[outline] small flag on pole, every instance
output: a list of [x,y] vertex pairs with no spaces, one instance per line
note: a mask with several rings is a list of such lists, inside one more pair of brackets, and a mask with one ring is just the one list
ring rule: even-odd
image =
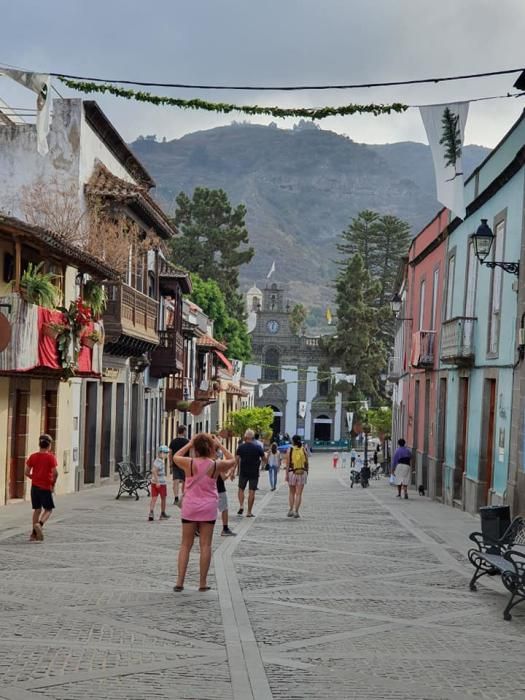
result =
[[327,307],[325,316],[327,321],[328,325],[331,325],[332,323],[332,313],[329,307]]
[[275,266],[275,259],[272,264],[271,268],[268,274],[267,275],[267,279],[269,279],[275,271],[276,267]]

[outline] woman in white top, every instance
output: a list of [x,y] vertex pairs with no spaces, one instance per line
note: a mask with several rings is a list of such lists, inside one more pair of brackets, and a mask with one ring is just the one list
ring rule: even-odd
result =
[[267,461],[269,477],[270,487],[272,491],[276,491],[278,473],[280,466],[280,454],[277,447],[277,445],[274,441],[271,446],[268,455],[268,459]]

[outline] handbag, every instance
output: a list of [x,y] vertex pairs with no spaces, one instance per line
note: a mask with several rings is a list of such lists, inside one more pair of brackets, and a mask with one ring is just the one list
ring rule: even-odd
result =
[[389,484],[393,486],[395,485],[395,478],[394,474],[391,474],[389,478]]

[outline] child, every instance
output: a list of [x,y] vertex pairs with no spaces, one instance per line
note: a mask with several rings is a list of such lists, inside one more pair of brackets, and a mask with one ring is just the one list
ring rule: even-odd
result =
[[339,454],[336,450],[333,454],[333,468],[336,469],[338,465],[339,459]]
[[31,541],[44,541],[43,527],[51,515],[54,505],[52,494],[58,476],[56,456],[51,453],[52,439],[48,434],[42,434],[39,438],[39,451],[30,455],[26,462],[25,475],[32,480],[31,497],[33,511],[32,524]]
[[170,517],[166,512],[167,487],[166,476],[166,462],[169,452],[169,448],[165,445],[161,445],[158,449],[157,457],[154,461],[152,466],[151,483],[151,495],[150,508],[148,520],[153,522],[154,518],[154,511],[158,495],[161,501],[161,509],[160,520],[166,520]]

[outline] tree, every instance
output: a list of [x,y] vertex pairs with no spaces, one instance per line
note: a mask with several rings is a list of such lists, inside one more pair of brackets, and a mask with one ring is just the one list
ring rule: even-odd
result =
[[237,436],[242,437],[246,430],[250,429],[265,437],[270,437],[272,433],[272,425],[274,418],[272,407],[253,407],[251,408],[244,408],[230,413],[227,418],[224,428],[231,431]]
[[344,266],[354,255],[358,254],[362,257],[365,268],[374,274],[376,265],[377,244],[376,239],[378,234],[380,217],[378,213],[368,210],[364,210],[354,217],[348,227],[341,233],[341,241],[336,245],[337,249],[343,256],[343,260],[340,264]]
[[214,321],[214,336],[227,345],[227,357],[248,361],[251,356],[251,341],[244,322],[229,315],[224,296],[217,283],[212,279],[204,280],[197,274],[192,274],[192,293],[190,298],[199,306],[208,317]]
[[388,406],[383,406],[376,409],[370,409],[368,412],[368,421],[370,424],[374,433],[380,436],[388,435],[391,433],[392,423],[392,409]]
[[377,307],[377,300],[380,290],[380,284],[373,280],[360,255],[356,253],[339,274],[336,280],[337,332],[330,341],[330,352],[333,358],[342,368],[344,372],[356,375],[356,389],[352,393],[352,398],[368,397],[378,399],[382,393],[380,375],[386,365],[386,349],[379,333],[379,324],[381,316]]
[[182,191],[176,198],[177,208],[174,221],[182,235],[172,240],[172,259],[175,264],[183,266],[191,272],[196,273],[204,280],[215,280],[224,295],[227,310],[231,317],[242,320],[244,316],[244,301],[239,291],[239,268],[250,261],[254,254],[254,249],[248,246],[249,238],[245,223],[246,209],[242,204],[233,209],[225,192],[221,189],[212,190],[204,187],[197,187],[191,199]]
[[445,158],[445,167],[454,166],[455,175],[453,179],[462,173],[457,173],[457,161],[461,158],[462,150],[462,145],[461,132],[459,120],[459,115],[451,111],[449,107],[446,107],[442,115],[442,136],[439,143],[445,147],[444,160]]
[[304,305],[300,304],[295,304],[291,311],[290,318],[290,328],[294,334],[298,335],[306,320],[308,313]]

